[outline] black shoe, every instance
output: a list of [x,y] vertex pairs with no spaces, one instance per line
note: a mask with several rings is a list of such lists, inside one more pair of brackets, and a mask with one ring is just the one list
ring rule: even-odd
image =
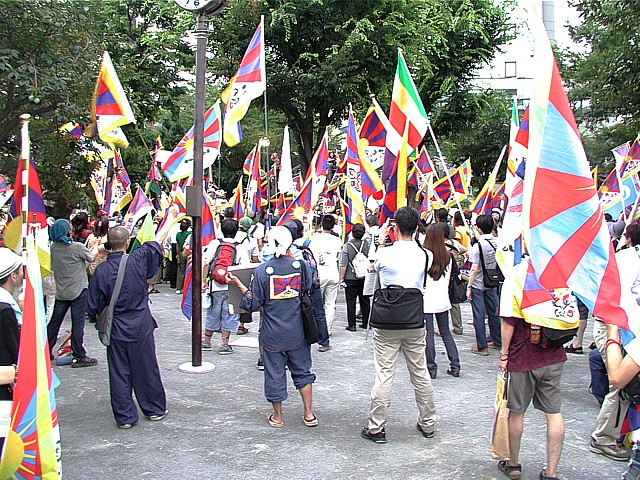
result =
[[454,377],[458,377],[460,376],[460,372],[459,371],[455,371],[450,369],[448,369],[446,373]]
[[356,327],[347,326],[346,328],[345,326],[345,330],[353,332],[357,331]]
[[260,371],[264,371],[265,367],[264,368],[264,363],[262,358],[259,358],[258,362],[257,363],[257,369]]
[[361,324],[358,326],[363,329],[367,329],[367,325]]
[[426,438],[430,438],[434,437],[435,433],[436,432],[432,430],[432,431],[425,430],[418,424],[417,423],[416,427],[418,431],[422,433],[422,435]]
[[431,379],[436,379],[437,377],[437,372],[429,372]]
[[386,442],[386,435],[384,427],[380,432],[376,433],[371,433],[367,427],[362,427],[361,432],[361,437],[368,439],[376,443],[382,444]]
[[577,354],[583,354],[584,352],[583,348],[581,347],[577,347],[577,348],[572,345],[571,345],[564,347],[564,349],[566,353]]
[[97,359],[86,356],[81,358],[75,357],[73,360],[71,366],[73,368],[77,368],[94,366],[98,363]]

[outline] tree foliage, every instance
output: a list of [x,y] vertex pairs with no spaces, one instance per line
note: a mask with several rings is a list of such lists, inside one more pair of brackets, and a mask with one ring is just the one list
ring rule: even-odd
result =
[[[402,47],[427,108],[439,101],[448,105],[460,89],[466,89],[475,68],[491,58],[497,46],[505,41],[510,31],[503,10],[487,0],[457,0],[446,2],[431,0],[373,0],[366,2],[347,2],[336,0],[264,0],[254,3],[252,9],[239,2],[231,5],[218,17],[213,20],[215,32],[224,32],[211,39],[213,57],[211,63],[214,70],[229,77],[234,73],[261,15],[265,14],[265,40],[266,46],[269,108],[281,111],[292,129],[305,168],[325,128],[330,125],[338,125],[345,117],[350,102],[361,116],[370,103],[369,94],[377,94],[382,104],[388,105],[396,65],[397,47]],[[445,128],[454,129],[455,120],[448,117]]]

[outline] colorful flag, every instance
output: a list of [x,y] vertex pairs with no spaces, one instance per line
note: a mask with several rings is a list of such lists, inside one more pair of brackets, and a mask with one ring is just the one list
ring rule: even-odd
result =
[[114,164],[114,169],[111,181],[106,192],[104,209],[107,213],[112,214],[117,211],[122,211],[125,206],[132,200],[131,187],[130,189],[131,182],[121,157],[116,149],[113,160]]
[[85,131],[83,127],[78,124],[74,122],[67,122],[59,128],[59,131],[67,134],[72,137],[76,139],[80,139],[83,135]]
[[374,169],[378,169],[383,164],[384,160],[387,131],[391,130],[392,128],[384,112],[376,100],[372,98],[372,104],[367,113],[360,129],[358,143],[363,153],[362,157],[365,158],[372,165]]
[[252,151],[253,152],[251,166],[251,174],[247,190],[247,209],[255,212],[259,212],[261,208],[262,196],[262,186],[261,171],[260,167],[261,163],[261,156],[258,144]]
[[280,169],[278,177],[278,191],[283,195],[292,191],[294,187],[293,178],[291,154],[290,143],[290,134],[288,124],[284,128],[282,148],[280,160]]
[[[24,192],[23,169],[23,159],[21,158],[18,163],[13,195],[8,214],[3,240],[5,245],[17,252],[22,249],[22,206]],[[38,225],[43,229],[47,227],[47,215],[43,199],[41,187],[37,171],[32,161],[29,161],[27,175],[28,189],[27,196],[28,200],[27,219],[27,225],[34,224]]]
[[385,158],[382,171],[382,182],[390,178],[396,162],[396,158],[401,148],[406,123],[408,125],[407,140],[407,155],[417,149],[428,128],[429,120],[421,99],[413,81],[403,56],[402,50],[398,48],[398,60],[392,93],[391,104],[388,118],[392,128],[387,133]]
[[620,173],[620,178],[623,179],[628,177],[636,173],[640,172],[640,144],[637,137],[630,145],[628,148],[627,154],[622,158],[622,162],[618,163],[620,157],[616,153],[617,148],[613,150],[617,162],[618,170]]
[[310,168],[307,170],[306,181],[311,180],[311,209],[314,209],[318,201],[320,194],[324,191],[328,169],[328,157],[329,153],[328,142],[328,131],[326,128],[321,141],[311,161]]
[[621,187],[619,193],[611,194],[605,193],[600,198],[600,202],[604,211],[610,214],[614,219],[618,219],[623,211],[624,207],[625,214],[625,218],[629,216],[638,196],[640,193],[640,182],[636,173],[622,180]]
[[[193,168],[194,150],[193,146],[194,140],[193,135],[194,127],[193,125],[176,146],[167,160],[163,164],[162,168],[169,181],[173,182],[193,175]],[[218,100],[212,107],[205,112],[204,119],[203,169],[209,168],[214,162],[218,156],[220,151],[220,110],[219,112],[220,101]]]
[[395,211],[399,208],[407,205],[406,193],[407,169],[408,161],[407,154],[408,144],[409,122],[407,119],[401,146],[397,156],[388,181],[386,187],[384,199],[380,211],[380,222],[383,222],[390,218],[394,218]]
[[[508,146],[503,147],[503,148],[499,158],[484,186],[469,207],[470,210],[478,215],[489,214],[491,213],[492,205],[495,195],[494,189],[498,172],[507,147]],[[511,132],[514,139],[515,139],[515,132]]]
[[252,170],[253,161],[256,155],[260,156],[259,150],[259,146],[255,145],[249,153],[245,159],[245,160],[243,164],[243,173],[247,175],[251,175]]
[[138,233],[131,246],[128,253],[133,253],[139,246],[146,242],[151,241],[155,238],[155,229],[153,221],[153,217],[150,212],[145,214],[146,215]]
[[360,159],[357,140],[357,135],[353,113],[350,104],[346,135],[347,145],[345,153],[346,179],[346,193],[349,199],[351,207],[351,222],[354,223],[357,216],[365,217],[365,206],[363,200],[367,200],[362,191],[361,172]]
[[533,95],[530,107],[529,148],[524,188],[525,242],[541,285],[548,289],[569,287],[597,318],[628,329],[628,318],[620,303],[621,294],[620,277],[612,245],[578,130],[542,20],[532,15],[535,49],[534,62],[536,66]]
[[224,95],[223,101],[225,102],[224,117],[224,130],[223,135],[225,144],[230,147],[237,145],[242,139],[240,121],[245,115],[250,105],[251,101],[264,93],[266,89],[266,77],[265,62],[263,18],[261,15],[261,21],[252,38],[238,69],[226,91],[228,95]]
[[182,288],[181,309],[184,316],[190,321],[192,317],[192,256],[193,255],[189,254],[186,260],[185,271]]
[[91,137],[98,135],[101,140],[108,144],[123,148],[128,147],[128,141],[119,127],[136,122],[134,115],[112,63],[109,53],[105,51],[94,91],[94,96],[91,111],[92,123],[85,131],[86,136]]
[[600,195],[607,193],[620,193],[620,186],[616,168],[614,168],[608,175],[603,182],[598,191]]
[[45,308],[43,300],[44,296],[37,250],[33,236],[29,234],[27,242],[24,302],[18,361],[19,376],[14,388],[10,427],[7,434],[0,464],[0,479],[33,479],[56,480],[62,476],[62,465],[59,453],[61,449],[57,409],[54,389],[60,384],[51,367],[47,337]]
[[230,203],[234,209],[236,219],[239,220],[244,216],[243,200],[243,190],[242,177],[241,177],[236,188],[230,200]]
[[300,191],[279,218],[276,225],[283,225],[287,220],[298,219],[303,221],[304,217],[311,212],[313,208],[311,195],[312,191],[313,179],[309,178],[305,183]]
[[202,246],[203,248],[209,245],[212,241],[216,239],[215,229],[215,225],[212,212],[211,203],[209,198],[206,194],[203,196],[202,217]]
[[151,202],[139,186],[123,220],[123,224],[130,232],[138,221],[141,218],[145,215],[152,212],[154,208]]
[[458,199],[467,196],[469,193],[465,172],[467,163],[466,161],[450,173],[450,176],[438,180],[433,186],[434,191],[442,206],[447,207],[447,208],[456,202],[456,193]]

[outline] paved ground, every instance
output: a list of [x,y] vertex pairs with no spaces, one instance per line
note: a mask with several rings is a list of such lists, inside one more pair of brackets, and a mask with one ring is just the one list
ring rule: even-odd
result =
[[[417,410],[403,361],[398,366],[388,424],[386,445],[376,445],[359,437],[360,425],[364,425],[373,381],[372,348],[363,329],[355,333],[345,331],[345,309],[341,293],[330,352],[319,353],[314,345],[314,406],[321,425],[314,429],[303,426],[301,401],[289,380],[290,399],[284,404],[285,428],[272,429],[265,420],[271,409],[263,395],[263,374],[256,369],[257,348],[239,346],[235,355],[221,356],[214,352],[203,352],[203,358],[216,364],[214,372],[200,375],[180,373],[178,365],[190,360],[190,325],[179,312],[179,296],[161,284],[161,294],[153,295],[153,310],[160,326],[157,332],[158,356],[167,394],[170,413],[162,423],[144,421],[128,432],[117,429],[110,409],[105,350],[99,343],[93,326],[87,325],[85,341],[89,353],[99,359],[98,367],[82,369],[55,367],[62,383],[56,392],[62,439],[64,479],[167,479],[171,478],[232,479],[363,479],[368,478],[505,479],[489,456],[489,435],[498,354],[493,350],[490,357],[479,357],[470,353],[473,340],[469,305],[463,305],[465,333],[456,339],[461,354],[462,372],[460,379],[446,375],[446,356],[440,339],[436,341],[441,371],[434,384],[438,423],[435,439],[425,439],[415,429]],[[587,390],[589,380],[587,356],[571,355],[563,377],[563,411],[566,422],[566,439],[559,472],[562,479],[618,479],[626,465],[588,452],[588,438],[599,406]],[[533,409],[526,415],[522,449],[523,479],[536,479],[545,459],[544,416]],[[253,322],[250,334],[238,340],[255,337],[257,326]],[[592,340],[588,331],[586,345]]]

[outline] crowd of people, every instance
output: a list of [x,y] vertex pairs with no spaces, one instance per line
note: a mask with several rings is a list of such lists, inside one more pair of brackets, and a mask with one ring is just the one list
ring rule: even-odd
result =
[[[287,399],[287,368],[303,401],[303,423],[310,428],[319,425],[312,405],[312,347],[305,334],[301,304],[303,293],[310,297],[318,335],[318,353],[332,350],[331,338],[336,326],[336,300],[343,290],[346,307],[346,331],[372,328],[375,371],[367,422],[360,432],[364,439],[385,444],[387,416],[398,354],[403,353],[418,408],[416,430],[427,439],[436,435],[436,409],[431,381],[439,375],[435,344],[437,335],[443,341],[448,361],[446,373],[455,378],[465,374],[455,337],[464,334],[460,303],[470,301],[476,341],[471,353],[488,357],[492,348],[499,352],[498,368],[508,373],[508,420],[510,457],[497,466],[508,478],[519,479],[523,471],[518,461],[525,412],[531,402],[547,419],[547,460],[539,478],[555,479],[565,434],[560,402],[560,381],[567,354],[583,354],[582,339],[589,313],[579,301],[581,327],[571,345],[542,349],[533,343],[531,325],[520,318],[499,316],[501,286],[489,282],[487,273],[498,269],[496,239],[500,226],[500,212],[476,216],[467,211],[437,209],[428,223],[421,219],[416,210],[405,206],[395,213],[395,218],[380,225],[375,211],[351,227],[345,239],[335,214],[319,216],[313,226],[292,219],[270,229],[266,210],[237,219],[229,206],[216,219],[216,239],[203,250],[202,289],[206,311],[201,349],[224,355],[236,353],[230,343],[231,334],[245,335],[252,324],[252,312],[260,310],[258,370],[264,370],[264,395],[273,408],[267,422],[276,429],[285,426],[281,403]],[[122,216],[110,217],[100,210],[94,220],[85,212],[52,222],[49,229],[52,270],[55,288],[47,331],[51,360],[63,358],[56,349],[64,316],[71,310],[70,356],[72,369],[98,364],[84,349],[85,321],[93,322],[111,306],[113,313],[107,355],[112,409],[118,428],[130,429],[140,420],[133,393],[144,416],[151,421],[162,421],[169,411],[155,351],[154,330],[157,326],[149,306],[148,296],[159,292],[156,286],[165,281],[175,293],[182,293],[184,276],[192,247],[191,222],[186,218],[176,222],[177,211],[171,210],[153,240],[131,249],[135,235],[122,225]],[[640,357],[631,352],[623,358],[618,329],[594,318],[594,355],[611,382],[600,376],[602,406],[590,441],[590,451],[621,462],[632,458],[631,452],[620,443],[620,428],[629,403],[620,390],[640,372]],[[0,251],[0,360],[2,380],[0,400],[10,400],[16,379],[21,311],[18,295],[23,278],[20,257],[4,246]],[[405,324],[388,328],[369,324],[374,290],[391,288],[418,289],[422,295],[422,314]],[[635,250],[640,243],[640,225],[632,224],[623,229],[611,226],[612,238]],[[233,265],[255,268],[248,285],[227,268]],[[242,301],[234,308],[229,305],[229,287],[239,289]],[[640,470],[640,453],[635,454],[625,478]],[[466,299],[455,293],[456,285],[466,286]]]

